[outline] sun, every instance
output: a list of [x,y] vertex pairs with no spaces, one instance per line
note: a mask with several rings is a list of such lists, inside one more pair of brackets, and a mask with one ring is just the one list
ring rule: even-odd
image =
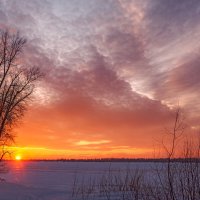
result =
[[21,156],[20,155],[16,155],[15,158],[15,160],[20,161],[21,160]]

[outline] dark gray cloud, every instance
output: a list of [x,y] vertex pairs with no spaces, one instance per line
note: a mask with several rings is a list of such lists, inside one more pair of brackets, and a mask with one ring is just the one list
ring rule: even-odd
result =
[[150,31],[151,37],[152,38],[149,38],[154,40],[156,37],[156,41],[153,41],[153,42],[164,45],[167,43],[165,42],[170,42],[176,38],[181,34],[184,34],[199,25],[198,24],[198,23],[200,15],[200,2],[197,0],[193,0],[189,1],[185,0],[182,1],[178,0],[157,0],[155,1],[151,1],[152,4],[147,14],[147,21],[148,27]]

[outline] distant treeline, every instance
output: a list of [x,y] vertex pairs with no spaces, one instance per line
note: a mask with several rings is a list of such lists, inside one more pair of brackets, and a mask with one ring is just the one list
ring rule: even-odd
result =
[[[24,160],[25,161],[29,161],[46,162],[50,162],[48,161],[55,162],[167,162],[170,160],[167,158],[98,158],[94,159],[40,159]],[[170,162],[199,162],[200,160],[199,158],[173,158],[175,159],[171,159]]]

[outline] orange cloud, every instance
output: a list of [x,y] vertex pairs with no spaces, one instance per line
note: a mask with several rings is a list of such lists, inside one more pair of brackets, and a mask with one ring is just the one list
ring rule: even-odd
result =
[[81,146],[88,145],[97,145],[110,143],[112,141],[106,140],[92,141],[81,140],[77,142],[75,142],[75,145]]
[[18,30],[27,38],[28,43],[19,62],[25,65],[38,65],[46,75],[44,79],[37,88],[24,121],[14,130],[17,136],[15,143],[21,147],[12,150],[22,151],[25,158],[63,158],[132,156],[150,156],[154,140],[160,137],[163,127],[170,126],[173,121],[172,110],[179,100],[182,106],[186,109],[189,121],[193,127],[198,127],[200,118],[199,93],[200,81],[199,77],[200,69],[199,55],[195,52],[199,49],[199,13],[200,3],[183,0],[185,6],[181,6],[180,1],[154,1],[148,0],[140,1],[136,0],[128,1],[87,0],[83,1],[63,1],[59,4],[55,1],[28,1],[18,0],[16,4],[11,1],[0,1],[0,27],[6,27],[14,30]]

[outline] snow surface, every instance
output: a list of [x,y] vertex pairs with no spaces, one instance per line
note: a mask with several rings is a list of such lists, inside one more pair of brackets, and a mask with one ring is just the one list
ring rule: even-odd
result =
[[11,183],[3,182],[1,183],[0,184],[0,199],[3,200],[64,200],[68,199],[69,194],[68,196],[67,192],[63,191],[56,190],[50,189],[41,188],[27,187],[22,185]]
[[18,162],[14,161],[12,162],[7,162],[8,171],[5,171],[5,173],[0,174],[0,177],[7,181],[0,182],[0,200],[69,200],[73,198],[71,198],[74,180],[78,177],[79,180],[84,180],[88,178],[96,178],[100,177],[109,170],[116,172],[125,170],[130,169],[142,169],[146,171],[146,172],[151,171],[151,163],[119,163],[97,162],[44,162],[24,162],[22,161]]

